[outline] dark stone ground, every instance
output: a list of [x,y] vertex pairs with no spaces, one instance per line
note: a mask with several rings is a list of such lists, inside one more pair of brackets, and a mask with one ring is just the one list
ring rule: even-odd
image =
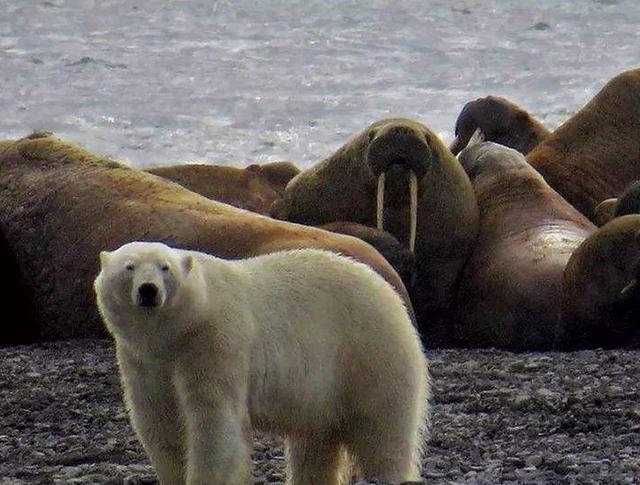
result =
[[[574,353],[513,354],[496,351],[443,350],[429,352],[434,389],[432,434],[424,462],[425,483],[607,483],[637,483],[640,479],[640,353],[624,351],[586,351]],[[156,483],[154,474],[134,436],[122,405],[113,348],[109,341],[80,341],[0,349],[0,484],[147,484]],[[254,484],[284,482],[283,449],[275,440],[257,439],[254,448]]]

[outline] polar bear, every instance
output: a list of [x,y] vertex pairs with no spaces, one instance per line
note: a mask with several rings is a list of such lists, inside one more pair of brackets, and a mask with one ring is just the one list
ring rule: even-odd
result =
[[396,482],[419,480],[423,445],[428,427],[429,374],[420,339],[397,292],[368,266],[330,252],[313,249],[290,250],[241,260],[225,260],[201,253],[171,248],[161,243],[131,242],[112,252],[101,252],[101,270],[94,284],[99,309],[108,330],[114,336],[125,399],[133,425],[163,484],[243,484],[250,481],[251,433],[253,429],[286,437],[289,485],[330,485],[342,483],[350,476],[352,457],[357,476]]

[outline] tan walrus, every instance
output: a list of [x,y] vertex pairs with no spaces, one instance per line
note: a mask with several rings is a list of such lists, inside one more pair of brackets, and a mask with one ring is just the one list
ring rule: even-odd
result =
[[245,168],[204,164],[186,164],[155,167],[146,171],[175,182],[192,191],[211,199],[254,212],[267,215],[272,204],[281,197],[287,184],[300,171],[292,162],[271,162],[260,165],[254,163]]
[[526,161],[523,155],[515,150],[493,143],[480,143],[474,137],[459,157],[472,182],[480,210],[480,227],[478,239],[461,277],[458,295],[458,324],[455,331],[460,345],[470,347],[494,347],[513,351],[546,350],[553,347],[558,329],[562,298],[562,279],[565,267],[572,253],[595,229],[591,223],[554,191]]
[[564,275],[564,300],[562,314],[565,323],[561,341],[562,348],[567,349],[603,347],[640,347],[640,214],[620,216],[607,223],[583,242],[571,256]]
[[[313,228],[278,221],[206,199],[172,182],[100,157],[50,136],[36,134],[4,146],[0,153],[0,232],[4,237],[19,269],[25,285],[31,292],[30,308],[34,310],[38,339],[102,336],[104,332],[95,308],[91,285],[98,271],[98,255],[101,250],[112,250],[132,240],[165,242],[179,248],[192,249],[227,258],[239,258],[268,253],[283,249],[311,247],[330,250],[351,256],[370,265],[397,289],[410,309],[408,296],[400,279],[383,257],[370,246],[356,239]],[[5,329],[0,328],[0,342],[5,340]]]
[[318,225],[336,221],[348,221],[387,230],[408,248],[414,247],[417,266],[416,281],[411,294],[426,346],[447,345],[451,343],[448,324],[458,276],[471,249],[477,233],[478,211],[475,197],[467,176],[453,155],[435,134],[421,123],[406,119],[385,119],[372,124],[323,161],[297,175],[287,186],[283,200],[274,204],[272,215],[288,221],[312,225]]
[[450,147],[452,153],[456,155],[466,146],[476,129],[480,129],[484,135],[486,141],[491,141],[514,149],[526,155],[536,146],[550,135],[551,131],[521,107],[506,98],[494,96],[488,96],[466,103],[458,117],[455,126],[455,138]]
[[640,89],[640,68],[622,73],[610,80],[593,99],[571,118],[563,124],[526,156],[528,162],[543,175],[548,184],[591,220],[595,220],[595,207],[606,199],[619,196],[630,183],[640,178]]

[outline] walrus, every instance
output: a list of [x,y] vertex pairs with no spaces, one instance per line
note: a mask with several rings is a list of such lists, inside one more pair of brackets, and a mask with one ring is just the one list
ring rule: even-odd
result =
[[417,274],[412,297],[425,345],[432,347],[450,345],[450,318],[458,276],[475,241],[478,225],[478,209],[471,185],[462,167],[436,134],[419,122],[401,118],[377,120],[330,156],[293,178],[287,186],[282,200],[274,202],[271,215],[284,220],[310,225],[318,225],[339,221],[349,221],[388,231],[416,255]]
[[32,291],[31,307],[39,324],[37,331],[38,339],[47,340],[80,337],[99,337],[105,335],[94,305],[91,284],[99,268],[99,251],[114,249],[132,240],[164,242],[178,248],[191,249],[230,259],[247,257],[285,249],[312,247],[341,253],[368,264],[394,286],[411,310],[409,297],[399,277],[379,253],[363,241],[319,229],[286,223],[209,200],[170,181],[98,156],[51,136],[37,133],[5,147],[0,154],[0,227],[27,287]]
[[271,205],[277,200],[281,198],[287,183],[301,171],[292,163],[283,161],[266,163],[261,165],[253,164],[245,168],[205,164],[190,164],[163,166],[151,168],[147,172],[175,182],[192,191],[211,199],[265,215],[269,213]]
[[350,222],[335,222],[317,226],[322,229],[359,238],[374,247],[378,252],[384,256],[401,278],[406,288],[410,294],[415,282],[417,268],[415,256],[409,249],[401,244],[394,236],[387,232],[379,229]]
[[640,214],[640,180],[632,183],[624,192],[620,197],[606,199],[596,206],[595,211],[595,218],[597,226],[602,226],[608,222],[613,218],[631,214]]
[[461,276],[458,294],[456,335],[459,345],[466,347],[492,347],[513,351],[549,350],[555,346],[560,321],[562,280],[565,267],[573,251],[595,230],[595,226],[554,191],[528,163],[520,152],[491,142],[482,143],[473,136],[469,146],[460,153],[459,160],[469,175],[480,209],[480,226],[478,239]]
[[564,300],[562,310],[562,316],[565,323],[560,341],[563,349],[627,347],[637,348],[640,344],[640,288],[638,283],[640,276],[640,214],[619,216],[600,228],[582,243],[571,256],[564,274],[563,288]]
[[13,254],[12,250],[2,232],[0,232],[0,301],[3,317],[0,329],[0,345],[14,345],[32,342],[36,338],[35,325],[35,318],[31,304],[31,293],[29,288],[25,285],[23,276]]
[[619,196],[630,183],[640,178],[640,88],[640,68],[621,73],[608,82],[595,97],[571,118],[558,128],[527,155],[528,162],[541,173],[549,185],[591,220],[595,220],[595,207],[606,199]]
[[601,227],[615,217],[617,207],[619,198],[609,198],[601,202],[595,207],[593,220],[596,226]]
[[617,217],[633,214],[640,214],[640,180],[637,180],[627,187],[623,194],[619,197],[614,216]]
[[489,96],[469,102],[465,104],[457,119],[455,126],[455,138],[450,147],[453,154],[457,155],[467,144],[476,129],[480,129],[484,135],[486,141],[492,141],[514,149],[526,155],[536,146],[550,135],[551,131],[521,107],[506,98],[494,96]]

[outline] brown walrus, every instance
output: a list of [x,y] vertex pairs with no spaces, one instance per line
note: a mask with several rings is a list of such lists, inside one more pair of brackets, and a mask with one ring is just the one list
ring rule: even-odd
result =
[[602,347],[638,347],[640,343],[640,288],[639,284],[640,272],[640,214],[617,217],[599,229],[582,243],[571,256],[564,275],[564,301],[562,313],[565,324],[561,342],[562,346],[567,349]]
[[373,246],[378,252],[384,256],[401,278],[405,286],[410,292],[414,285],[417,271],[415,255],[405,246],[404,246],[392,235],[385,231],[356,223],[348,222],[335,222],[322,225],[317,227],[330,231],[355,237],[364,241]]
[[297,175],[287,186],[283,199],[273,204],[272,215],[288,221],[312,225],[319,225],[337,221],[349,221],[386,230],[409,248],[415,245],[417,272],[412,298],[426,346],[440,346],[451,344],[448,324],[458,276],[475,240],[478,224],[478,207],[468,178],[453,155],[434,133],[422,124],[409,119],[385,119],[372,124],[323,161]]
[[619,198],[614,215],[616,217],[633,214],[640,214],[640,179],[630,185]]
[[588,218],[594,220],[595,208],[602,200],[619,196],[630,183],[640,178],[640,89],[640,68],[622,73],[610,80],[595,97],[576,114],[562,125],[527,155],[528,162],[543,175],[548,184]]
[[31,292],[25,284],[24,279],[16,261],[11,248],[2,233],[0,231],[0,304],[3,313],[2,326],[0,326],[0,345],[12,345],[32,342],[37,336],[35,330],[35,319],[31,303]]
[[192,191],[211,199],[265,215],[269,213],[270,207],[276,200],[280,199],[286,185],[300,170],[290,162],[271,162],[260,165],[253,164],[245,168],[203,164],[191,164],[164,166],[147,169],[148,172],[173,181]]
[[455,127],[455,138],[450,147],[453,154],[457,155],[467,144],[476,129],[480,129],[484,135],[486,141],[492,141],[514,149],[526,155],[543,140],[547,138],[551,133],[543,124],[532,116],[525,110],[506,98],[494,96],[490,96],[472,101],[465,104],[457,119]]
[[[37,334],[40,339],[101,336],[105,334],[94,304],[92,282],[98,271],[98,255],[101,250],[111,250],[133,240],[164,242],[178,248],[193,249],[228,258],[248,257],[284,249],[311,247],[336,251],[367,263],[386,278],[399,292],[411,310],[409,298],[399,277],[379,253],[367,244],[356,239],[313,228],[278,221],[206,199],[176,184],[152,175],[94,155],[50,136],[35,134],[5,147],[0,152],[0,228],[22,275],[24,283],[32,292],[31,307],[39,324]],[[0,328],[0,341],[4,340],[4,329]]]
[[601,227],[614,218],[616,211],[618,203],[618,198],[610,198],[604,200],[595,207],[594,212],[593,222],[599,227]]
[[468,347],[494,347],[513,351],[544,350],[552,348],[556,339],[562,300],[561,294],[563,272],[571,254],[595,228],[588,220],[556,193],[526,161],[524,156],[515,150],[493,143],[478,143],[472,138],[471,144],[461,152],[459,159],[471,179],[480,210],[480,227],[478,239],[461,277],[457,305],[459,317],[456,333],[460,345]]
[[631,214],[640,214],[640,179],[630,185],[619,198],[612,198],[604,200],[595,208],[595,218],[597,226],[602,226],[608,222],[613,218]]

